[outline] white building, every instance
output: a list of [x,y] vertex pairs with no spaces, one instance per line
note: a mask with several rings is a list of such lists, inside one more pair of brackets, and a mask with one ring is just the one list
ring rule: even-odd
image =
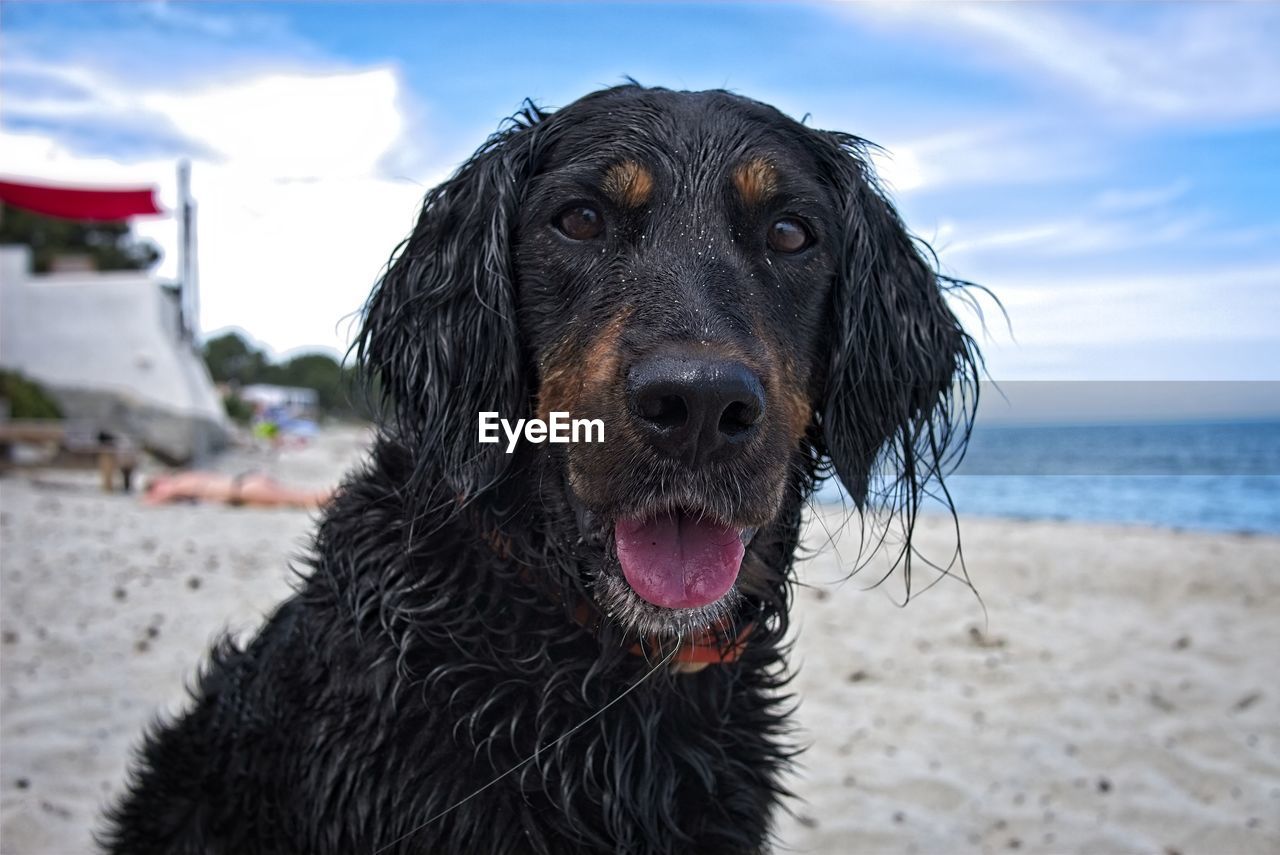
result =
[[42,385],[59,403],[68,417],[92,421],[99,429],[131,435],[151,452],[176,464],[205,456],[225,445],[229,436],[229,423],[199,351],[181,331],[177,289],[143,272],[82,272],[32,275],[27,247],[0,246],[0,367],[19,372]]

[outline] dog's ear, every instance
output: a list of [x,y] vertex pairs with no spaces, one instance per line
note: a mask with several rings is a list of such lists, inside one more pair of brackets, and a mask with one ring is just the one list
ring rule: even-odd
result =
[[838,196],[841,217],[836,280],[832,294],[831,352],[825,388],[819,405],[822,449],[860,510],[872,494],[912,516],[929,481],[942,476],[944,467],[964,448],[976,403],[978,360],[976,347],[947,304],[944,292],[950,281],[936,274],[930,251],[910,235],[878,185],[867,159],[867,144],[855,137],[833,133],[824,135],[823,162]]
[[432,471],[419,470],[419,477],[442,480],[449,499],[464,501],[489,487],[503,475],[510,461],[499,445],[477,443],[477,413],[490,410],[508,418],[525,416],[527,386],[517,323],[511,245],[518,209],[537,160],[537,133],[545,115],[529,105],[493,136],[450,178],[427,193],[413,233],[400,245],[365,306],[363,326],[354,345],[364,371],[399,439],[411,444]]

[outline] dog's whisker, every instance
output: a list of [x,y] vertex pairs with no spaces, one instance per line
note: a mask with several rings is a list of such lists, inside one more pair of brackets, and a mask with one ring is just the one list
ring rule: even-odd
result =
[[675,656],[678,648],[673,648],[664,658],[656,663],[643,675],[610,701],[574,726],[548,746],[538,748],[532,753],[488,782],[429,818],[419,825],[375,850],[373,855],[380,855],[420,832],[497,784],[529,763],[537,760],[544,752],[556,749],[560,744],[566,741],[588,724],[598,718],[648,680]]

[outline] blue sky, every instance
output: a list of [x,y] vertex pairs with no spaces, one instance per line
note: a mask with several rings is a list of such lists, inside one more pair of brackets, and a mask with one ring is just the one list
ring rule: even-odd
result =
[[[444,176],[528,96],[551,108],[630,74],[644,83],[680,88],[725,87],[771,103],[818,126],[852,131],[887,147],[879,166],[910,226],[938,249],[946,271],[988,285],[1006,303],[1014,336],[989,306],[985,343],[995,379],[1280,379],[1280,6],[1272,4],[710,4],[345,5],[341,4],[5,4],[0,7],[0,172],[103,183],[153,180],[172,199],[174,158],[193,157],[200,210],[203,318],[206,329],[240,325],[277,351],[316,346],[344,348],[349,328],[338,320],[357,309],[389,252],[408,230],[423,190]],[[173,221],[139,222],[139,230],[171,248]]]

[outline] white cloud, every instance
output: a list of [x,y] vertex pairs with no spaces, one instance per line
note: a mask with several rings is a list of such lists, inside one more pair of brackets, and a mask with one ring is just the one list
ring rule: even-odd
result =
[[1167,185],[1105,190],[1095,195],[1092,203],[1070,207],[1073,213],[1040,220],[1021,219],[1014,223],[964,223],[948,220],[939,223],[930,243],[949,260],[961,255],[1008,256],[1013,249],[1019,263],[1043,263],[1066,257],[1096,256],[1109,253],[1134,251],[1172,244],[1184,246],[1191,240],[1204,247],[1246,243],[1248,238],[1237,230],[1212,230],[1216,218],[1203,208],[1191,206],[1182,200],[1192,183],[1182,178]]
[[1085,216],[985,230],[959,228],[951,223],[943,223],[934,241],[935,249],[950,259],[960,255],[1017,249],[1021,254],[1021,260],[1047,260],[1137,249],[1179,243],[1203,230],[1212,220],[1207,214],[1188,212],[1175,215],[1163,214],[1126,219]]
[[903,145],[890,148],[872,150],[870,158],[876,174],[884,186],[892,193],[906,193],[920,188],[925,184],[926,178],[919,155],[911,146]]
[[236,23],[230,18],[217,15],[206,14],[187,5],[158,0],[154,2],[137,3],[133,10],[138,15],[163,25],[194,31],[208,36],[219,37],[228,37],[234,35],[237,30]]
[[1040,122],[1030,121],[1014,122],[976,119],[964,128],[955,128],[921,137],[885,141],[883,151],[872,151],[873,165],[892,193],[904,195],[917,191],[932,191],[969,186],[1005,186],[1047,183],[1086,176],[1106,167],[1109,155],[1098,151],[1094,140],[1078,137],[1065,137]]
[[1191,189],[1191,181],[1182,179],[1166,185],[1146,188],[1112,189],[1101,193],[1095,202],[1101,210],[1116,211],[1138,210],[1153,208],[1171,204],[1185,195]]
[[1038,277],[994,276],[983,280],[1000,298],[1010,316],[1015,338],[1022,345],[1085,345],[1170,340],[1224,340],[1274,337],[1274,317],[1280,317],[1280,265],[1272,263],[1245,267],[1158,271],[1136,276],[1107,274],[1091,276],[1043,275]]
[[[388,180],[379,172],[383,159],[405,140],[401,83],[392,68],[335,73],[268,74],[207,84],[195,89],[174,90],[163,85],[126,86],[83,69],[59,68],[57,74],[93,94],[89,100],[31,102],[6,96],[11,116],[40,114],[50,118],[99,117],[105,121],[125,119],[131,128],[170,128],[208,154],[193,158],[193,193],[198,203],[202,325],[207,330],[239,325],[278,351],[310,346],[345,348],[349,339],[340,319],[359,308],[394,246],[409,232],[424,189],[442,175],[427,175],[417,182]],[[58,181],[103,184],[151,183],[160,186],[162,202],[172,211],[176,203],[175,162],[152,159],[132,162],[78,154],[49,132],[0,132],[7,172]],[[159,273],[170,277],[176,274],[177,225],[172,218],[136,220],[135,231],[163,246],[166,256]]]
[[196,91],[146,93],[138,99],[146,109],[167,117],[181,132],[204,143],[241,174],[269,180],[335,178],[372,175],[405,128],[397,108],[398,81],[390,69],[377,69],[371,71],[323,75],[274,75],[212,86]]
[[1250,266],[1157,269],[1142,275],[1107,273],[1073,275],[1057,270],[1028,275],[996,274],[978,278],[999,297],[1010,319],[1011,332],[988,312],[988,330],[979,338],[991,377],[999,380],[1100,379],[1279,379],[1273,361],[1262,362],[1249,355],[1276,351],[1273,318],[1280,316],[1280,264],[1272,262]]
[[1236,119],[1275,115],[1280,109],[1280,49],[1280,6],[1264,3],[1149,4],[1123,8],[1115,15],[1100,16],[1070,5],[993,3],[855,3],[847,7],[864,19],[892,26],[924,29],[954,42],[957,33],[980,62],[1001,61],[1021,69],[1032,68],[1098,102],[1132,115],[1171,119]]

